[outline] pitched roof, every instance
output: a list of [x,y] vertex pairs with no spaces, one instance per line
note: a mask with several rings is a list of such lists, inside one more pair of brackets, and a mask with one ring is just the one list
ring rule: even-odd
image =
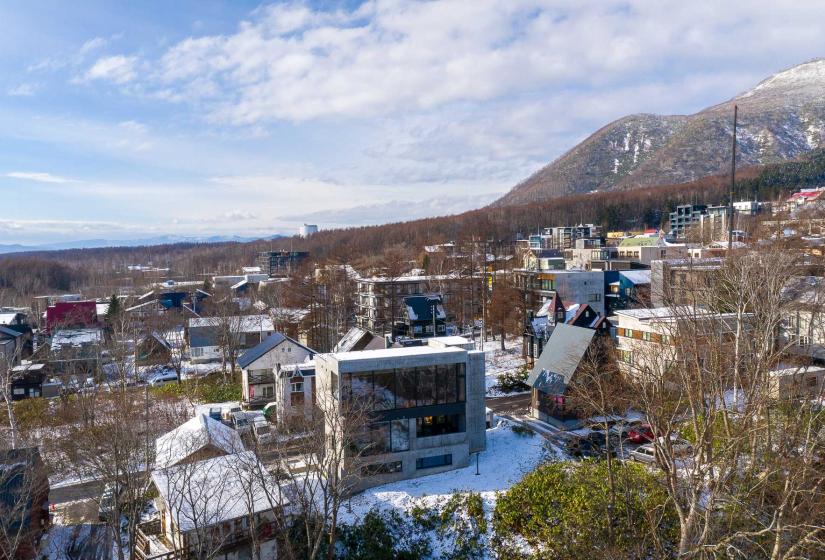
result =
[[288,499],[282,496],[279,484],[271,477],[252,451],[244,451],[237,454],[222,456],[193,463],[153,471],[151,477],[180,531],[187,532],[200,527],[208,527],[255,513],[268,511],[279,505],[288,505]]
[[361,350],[370,344],[371,341],[378,337],[368,330],[357,327],[352,327],[336,345],[333,349],[333,352],[347,352]]
[[419,294],[407,296],[403,299],[409,319],[415,321],[433,321],[433,306],[436,310],[436,319],[442,320],[447,318],[442,302],[442,298],[440,294]]
[[206,447],[211,445],[228,454],[239,453],[245,449],[238,432],[204,414],[200,414],[156,440],[156,465],[160,468],[166,468],[177,464],[194,453]]
[[560,324],[555,327],[527,380],[529,386],[547,393],[562,394],[570,382],[595,335],[595,331],[588,328],[577,327],[565,324]]
[[619,271],[619,275],[623,277],[632,284],[637,285],[649,285],[651,282],[651,271],[649,270],[633,270]]
[[291,338],[277,331],[266,338],[257,345],[246,351],[238,358],[237,362],[240,368],[244,369],[285,341],[289,341],[295,344],[313,354],[313,350],[303,345]]

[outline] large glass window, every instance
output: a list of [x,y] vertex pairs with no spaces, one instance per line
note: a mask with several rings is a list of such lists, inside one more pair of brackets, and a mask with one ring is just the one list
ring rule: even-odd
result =
[[362,476],[372,476],[376,475],[397,473],[402,471],[402,461],[396,461],[392,462],[371,464],[361,468]]
[[437,369],[433,367],[419,369],[418,374],[417,401],[417,406],[428,406],[436,404],[437,383],[442,381],[437,379]]
[[395,370],[396,374],[396,408],[406,408],[416,406],[416,373],[415,369],[409,368]]
[[416,460],[416,470],[440,467],[450,465],[452,464],[452,454],[446,454],[444,455],[440,455],[429,457],[420,458]]
[[352,396],[352,404],[357,407],[371,408],[373,395],[373,376],[371,372],[364,374],[354,374],[350,376],[350,380]]
[[456,414],[454,415],[428,416],[416,418],[416,433],[417,437],[427,437],[455,433],[460,433],[465,431],[465,418],[463,414]]
[[393,452],[405,451],[409,450],[409,419],[402,419],[400,420],[391,421],[391,448]]
[[385,370],[375,372],[374,377],[374,410],[387,410],[395,408],[395,375],[393,370]]

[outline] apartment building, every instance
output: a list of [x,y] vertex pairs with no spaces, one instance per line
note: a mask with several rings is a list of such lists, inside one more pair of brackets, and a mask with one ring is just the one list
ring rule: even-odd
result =
[[[485,450],[486,440],[484,353],[444,344],[317,355],[315,359],[318,390],[318,404],[323,410],[343,414],[352,407],[369,410],[371,422],[360,431],[355,442],[357,451],[343,468],[357,473],[361,478],[357,490],[393,481],[427,475],[468,466],[472,454]],[[328,424],[326,430],[337,429]]]
[[618,278],[618,272],[597,270],[591,271],[563,270],[555,271],[539,271],[523,269],[515,269],[514,276],[516,287],[524,293],[526,299],[525,304],[528,309],[537,309],[558,294],[566,301],[587,304],[596,312],[604,315],[606,310],[605,301],[606,290],[608,283]]
[[723,260],[719,258],[687,258],[685,259],[675,259],[655,260],[651,262],[650,296],[652,305],[658,307],[669,305],[685,305],[700,302],[715,285]]
[[567,249],[573,247],[577,239],[588,238],[597,238],[601,236],[601,228],[593,224],[580,224],[576,226],[562,226],[545,228],[539,233],[530,235],[527,240],[531,248],[542,249]]
[[283,276],[288,275],[298,268],[309,256],[309,252],[305,251],[277,250],[267,251],[259,252],[256,258],[256,264],[262,274],[266,274],[268,277]]
[[690,227],[700,222],[701,216],[707,213],[707,205],[699,204],[689,204],[685,205],[679,205],[669,216],[669,221],[672,235],[679,240],[685,238]]
[[420,275],[395,278],[380,277],[360,278],[356,280],[357,299],[356,312],[356,322],[358,327],[380,334],[392,333],[394,325],[407,322],[407,309],[403,300],[408,296],[423,294],[439,294],[442,299],[442,306],[446,313],[445,324],[468,325],[482,316],[482,279],[480,275],[466,276],[451,275]]

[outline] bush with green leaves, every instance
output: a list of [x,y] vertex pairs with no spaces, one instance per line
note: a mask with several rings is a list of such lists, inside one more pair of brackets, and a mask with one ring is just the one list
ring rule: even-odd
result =
[[188,397],[197,402],[212,403],[238,401],[242,400],[242,389],[240,381],[234,378],[226,380],[221,375],[213,375],[203,378],[187,379],[179,383],[171,383],[151,388],[152,393],[159,396]]
[[439,541],[441,550],[438,557],[447,560],[472,560],[484,557],[487,544],[488,523],[485,514],[483,500],[479,493],[455,493],[444,503],[429,507],[421,505],[414,506],[410,513],[415,524],[423,530],[433,532]]
[[526,382],[530,372],[529,368],[526,366],[513,371],[508,371],[497,376],[497,387],[500,392],[505,393],[510,393],[527,391],[530,389]]
[[337,558],[351,560],[422,560],[430,557],[431,550],[429,540],[421,531],[417,531],[410,519],[395,510],[382,511],[374,508],[367,513],[361,523],[356,525],[340,525],[338,532]]
[[525,477],[497,499],[493,517],[493,549],[499,558],[534,560],[549,558],[568,560],[594,557],[632,559],[668,558],[673,556],[673,546],[678,534],[678,519],[657,474],[638,464],[628,463],[614,463],[616,484],[611,494],[606,462],[584,461],[580,463],[562,462],[547,463]]

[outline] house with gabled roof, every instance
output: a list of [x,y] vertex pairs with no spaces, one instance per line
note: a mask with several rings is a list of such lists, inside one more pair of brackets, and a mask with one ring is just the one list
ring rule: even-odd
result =
[[314,350],[279,332],[275,332],[264,339],[258,344],[245,352],[238,358],[238,364],[242,372],[242,383],[243,399],[242,403],[245,408],[259,409],[268,403],[275,400],[276,388],[276,374],[281,365],[300,363],[312,358],[315,354]]
[[384,338],[369,331],[369,330],[358,327],[352,327],[333,348],[332,352],[346,352],[368,350],[385,348],[387,344]]
[[578,424],[579,419],[572,406],[567,390],[584,360],[596,336],[596,330],[574,326],[563,323],[556,326],[535,363],[526,383],[531,389],[531,401],[530,412],[533,417],[562,428],[569,428]]
[[155,463],[157,468],[164,468],[242,452],[245,448],[237,431],[204,414],[199,414],[193,418],[157,439],[155,447]]

